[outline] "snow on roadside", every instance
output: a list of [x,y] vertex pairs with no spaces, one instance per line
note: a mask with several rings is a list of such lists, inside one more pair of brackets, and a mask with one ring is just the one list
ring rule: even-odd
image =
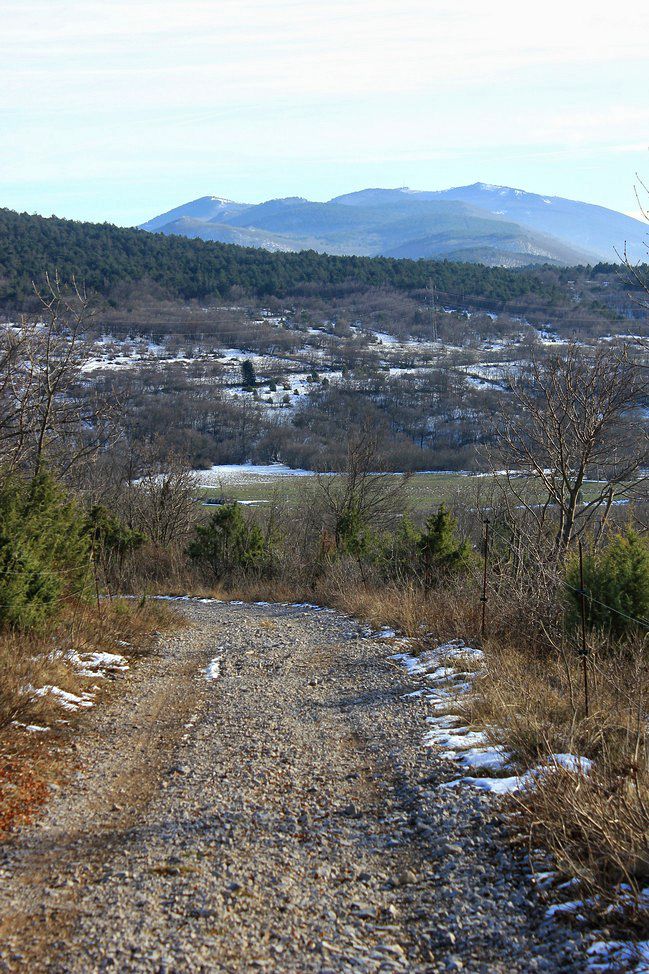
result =
[[71,650],[63,655],[73,666],[80,676],[98,679],[106,678],[108,674],[114,674],[127,671],[130,667],[123,655],[101,651],[82,653]]
[[[426,717],[428,729],[423,737],[423,746],[437,748],[440,757],[463,771],[476,772],[459,776],[439,785],[440,789],[471,788],[499,797],[534,787],[541,776],[561,770],[579,776],[590,774],[592,762],[586,757],[569,753],[548,754],[545,761],[522,772],[515,768],[512,754],[503,745],[490,743],[488,733],[471,729],[455,710],[460,709],[462,697],[469,693],[480,669],[470,669],[471,664],[479,666],[485,655],[480,650],[465,646],[461,640],[454,640],[414,655],[414,640],[400,638],[394,645],[400,650],[391,657],[423,685],[403,697],[426,699],[435,714]],[[649,942],[613,941],[599,940],[588,949],[588,972],[612,973],[621,970],[632,971],[636,974],[649,974]],[[546,912],[547,919],[567,917],[577,922],[585,922],[585,916],[596,904],[590,899],[575,900],[550,905]],[[630,889],[621,886],[614,890],[618,901],[606,911],[621,915],[636,905]],[[553,888],[559,875],[555,870],[536,876],[538,889]],[[559,892],[581,886],[577,877],[555,887]],[[649,907],[649,888],[640,897]]]
[[211,682],[217,680],[221,674],[221,664],[224,656],[220,655],[213,658],[209,663],[204,672],[206,680]]
[[[120,654],[101,651],[87,652],[80,653],[74,650],[55,650],[50,655],[50,659],[59,659],[70,665],[77,676],[98,680],[107,678],[129,670],[129,666],[125,657]],[[30,699],[49,697],[65,711],[76,712],[93,707],[96,702],[94,692],[86,691],[76,694],[49,683],[38,688],[26,683],[21,692]],[[50,727],[13,721],[12,726],[29,733],[44,733],[49,731]],[[96,684],[93,688],[95,692],[99,688]]]
[[595,941],[588,950],[588,972],[611,972],[626,970],[633,970],[637,974],[649,974],[649,941],[642,941],[635,944],[625,941]]
[[75,711],[92,707],[95,703],[94,694],[86,691],[79,695],[70,692],[53,685],[48,685],[38,688],[28,685],[25,689],[25,693],[34,698],[49,696],[53,697],[62,708],[68,711]]
[[49,727],[40,725],[32,724],[26,724],[16,720],[11,721],[12,726],[19,728],[31,733],[46,733],[50,731]]
[[[587,774],[591,768],[591,763],[587,758],[570,754],[548,754],[544,762],[522,773],[513,773],[513,755],[501,745],[490,743],[488,733],[461,726],[461,717],[452,711],[461,705],[461,700],[470,692],[484,655],[481,650],[466,646],[462,640],[453,640],[422,652],[418,655],[412,654],[413,640],[402,639],[396,644],[401,651],[393,655],[393,659],[406,668],[411,676],[419,677],[425,684],[415,693],[425,699],[439,716],[428,716],[426,720],[430,728],[423,737],[423,746],[439,748],[441,758],[451,762],[461,770],[482,772],[482,776],[464,775],[441,785],[446,788],[468,786],[497,794],[507,794],[533,785],[535,777],[559,767],[576,774]],[[386,638],[381,631],[374,634],[375,638]]]

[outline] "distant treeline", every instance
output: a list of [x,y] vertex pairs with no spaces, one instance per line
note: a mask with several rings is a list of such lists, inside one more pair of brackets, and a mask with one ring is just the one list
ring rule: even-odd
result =
[[147,233],[143,230],[36,216],[0,208],[0,302],[5,308],[20,306],[32,292],[32,281],[56,269],[64,280],[75,276],[90,289],[114,300],[120,288],[139,285],[158,287],[169,297],[185,299],[225,298],[239,291],[249,295],[282,297],[356,287],[386,287],[404,291],[424,290],[432,283],[441,301],[447,296],[468,303],[484,303],[495,309],[531,301],[547,307],[565,303],[565,268],[508,269],[468,263],[380,258],[330,256],[312,251],[277,253],[234,245]]

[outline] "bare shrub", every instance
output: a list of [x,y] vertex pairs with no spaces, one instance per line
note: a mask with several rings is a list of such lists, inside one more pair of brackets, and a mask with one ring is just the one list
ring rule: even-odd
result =
[[169,457],[163,469],[150,469],[135,483],[129,486],[126,504],[129,524],[143,532],[154,544],[164,548],[186,544],[200,512],[196,503],[197,481],[186,463],[177,457]]
[[0,465],[6,470],[22,470],[36,477],[45,464],[65,476],[94,457],[115,435],[121,410],[113,395],[100,393],[96,388],[85,387],[83,368],[92,354],[91,346],[85,341],[85,334],[94,313],[92,303],[85,291],[74,282],[67,287],[56,277],[46,276],[44,286],[35,290],[40,304],[38,321],[24,320],[17,330],[0,330]]
[[[516,506],[524,508],[539,540],[552,533],[558,546],[565,547],[597,522],[598,533],[605,526],[614,502],[635,497],[646,480],[643,472],[648,456],[647,426],[636,413],[647,390],[646,378],[628,354],[600,347],[592,355],[571,344],[564,355],[533,362],[511,385],[512,402],[498,433],[499,447],[494,467],[505,466],[503,498],[514,521]],[[584,494],[588,479],[591,497]]]

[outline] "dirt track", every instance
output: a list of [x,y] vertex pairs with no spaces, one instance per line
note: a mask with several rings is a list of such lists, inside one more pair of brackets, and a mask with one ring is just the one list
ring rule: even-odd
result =
[[[20,972],[282,972],[496,972],[583,971],[580,939],[564,928],[545,922],[523,864],[513,857],[493,803],[479,794],[435,790],[449,774],[448,766],[421,747],[423,699],[403,697],[414,688],[410,678],[390,660],[391,645],[363,637],[355,624],[334,613],[298,607],[188,604],[192,627],[168,640],[128,678],[127,690],[87,717],[79,749],[82,770],[55,798],[43,819],[0,850],[0,971]],[[207,681],[204,670],[215,657],[221,657],[217,679]]]

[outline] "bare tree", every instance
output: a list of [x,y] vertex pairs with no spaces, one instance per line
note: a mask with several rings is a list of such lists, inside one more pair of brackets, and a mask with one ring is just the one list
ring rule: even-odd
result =
[[93,315],[93,307],[85,291],[74,282],[68,288],[56,277],[46,276],[45,285],[35,289],[41,305],[38,322],[23,320],[17,328],[7,328],[0,336],[0,464],[5,469],[20,469],[37,476],[46,462],[63,475],[101,449],[114,431],[120,407],[109,396],[100,395],[84,373],[84,367],[91,355],[91,347],[85,340],[85,332]]
[[318,475],[317,487],[332,532],[334,544],[337,548],[348,534],[371,527],[382,527],[391,519],[401,500],[409,474],[396,475],[383,472],[383,464],[377,435],[364,426],[349,436],[345,472],[337,475]]
[[507,468],[501,483],[508,502],[524,509],[535,526],[538,538],[552,532],[558,547],[565,548],[597,520],[599,535],[607,521],[613,504],[635,498],[646,481],[644,470],[648,460],[647,428],[638,408],[647,390],[647,383],[629,354],[601,348],[591,355],[572,344],[563,356],[553,356],[541,362],[535,361],[511,386],[511,404],[502,426],[497,432],[499,448],[494,460]]
[[121,501],[123,512],[130,526],[144,532],[150,540],[163,548],[187,542],[200,513],[200,507],[195,500],[198,488],[197,479],[186,462],[178,456],[168,456],[163,464],[154,460],[145,461],[146,472],[135,481],[128,479],[126,489]]
[[19,329],[7,328],[0,333],[0,467],[10,467],[22,454],[27,434],[27,416],[26,401],[31,385],[31,370],[25,371],[26,350],[32,331],[23,323]]
[[[647,271],[647,260],[649,260],[649,236],[644,246],[647,252],[647,259],[642,263],[632,261],[629,255],[625,243],[622,260],[627,270],[631,284],[640,289],[643,296],[639,303],[644,309],[649,309],[649,275]],[[649,224],[649,186],[637,175],[637,182],[634,189],[636,199],[640,213],[645,221]],[[647,343],[643,342],[645,348]]]

